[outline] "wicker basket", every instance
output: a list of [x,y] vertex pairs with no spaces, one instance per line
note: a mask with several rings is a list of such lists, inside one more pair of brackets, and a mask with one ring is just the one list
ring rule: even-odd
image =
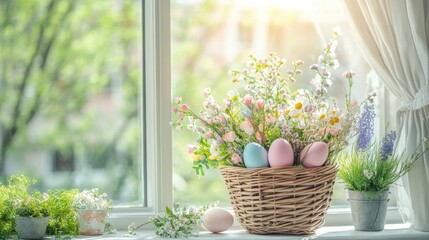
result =
[[236,216],[241,225],[250,233],[255,234],[291,234],[298,235],[313,234],[317,228],[324,224],[324,219],[332,197],[333,187],[338,169],[336,165],[330,165],[316,168],[310,168],[294,167],[278,169],[270,168],[261,168],[251,169],[239,167],[221,167],[221,173],[225,181]]

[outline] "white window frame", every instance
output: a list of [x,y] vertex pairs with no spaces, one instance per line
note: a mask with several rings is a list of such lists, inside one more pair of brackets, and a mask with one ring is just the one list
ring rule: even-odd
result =
[[120,207],[113,209],[109,221],[114,227],[120,230],[126,229],[129,224],[134,223],[138,225],[149,221],[149,218],[160,212],[164,211],[166,206],[172,206],[172,185],[171,128],[169,124],[171,114],[171,110],[170,51],[170,0],[142,0],[143,21],[143,76],[144,82],[142,90],[143,94],[140,99],[141,103],[142,134],[144,145],[140,155],[143,163],[140,169],[143,177],[142,183],[146,186],[146,189],[142,189],[145,195],[145,205],[136,207]]
[[[145,121],[142,125],[145,129],[145,149],[142,153],[142,158],[146,158],[146,171],[142,170],[146,182],[147,206],[114,209],[109,221],[118,229],[126,229],[130,223],[140,224],[146,222],[157,213],[164,211],[166,206],[171,206],[173,198],[172,177],[172,150],[171,128],[169,124],[171,117],[171,57],[170,46],[171,42],[170,33],[170,0],[143,0],[144,44],[144,76],[145,82],[143,90],[144,94],[141,100],[143,104],[143,113]],[[349,226],[353,224],[350,208],[334,208],[327,211],[325,226]],[[402,219],[396,206],[388,208],[386,223],[401,223]],[[385,100],[385,109],[390,108]],[[147,228],[154,227],[148,224]],[[240,227],[236,222],[235,227]]]

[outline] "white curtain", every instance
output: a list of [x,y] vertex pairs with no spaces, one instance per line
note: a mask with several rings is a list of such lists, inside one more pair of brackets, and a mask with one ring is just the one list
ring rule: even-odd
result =
[[[361,51],[369,64],[377,73],[389,89],[402,103],[397,110],[397,128],[398,133],[402,132],[401,138],[406,141],[405,151],[408,156],[415,150],[417,146],[425,137],[429,138],[429,42],[429,1],[423,0],[345,0],[345,6],[349,14],[349,21]],[[404,186],[410,197],[411,207],[414,214],[412,221],[414,229],[429,231],[429,152],[415,163],[413,167],[403,180]]]

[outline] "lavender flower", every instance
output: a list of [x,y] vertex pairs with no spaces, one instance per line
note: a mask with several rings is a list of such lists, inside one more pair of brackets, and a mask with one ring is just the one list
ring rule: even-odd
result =
[[394,131],[389,132],[391,133],[386,134],[382,141],[381,152],[382,157],[381,160],[384,161],[390,156],[393,154],[394,142],[395,144],[396,136],[396,132]]
[[374,134],[374,125],[375,113],[375,109],[373,104],[369,104],[365,103],[364,109],[358,123],[358,132],[357,149],[359,152],[363,152],[365,150],[370,146],[372,138]]

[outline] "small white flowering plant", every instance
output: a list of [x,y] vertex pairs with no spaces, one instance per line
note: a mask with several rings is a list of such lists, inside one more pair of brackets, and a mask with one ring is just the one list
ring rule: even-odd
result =
[[206,210],[210,209],[209,208],[217,206],[217,203],[213,204],[207,204],[200,208],[196,208],[188,206],[187,205],[183,206],[176,202],[172,208],[166,207],[166,211],[158,214],[150,219],[150,222],[144,223],[138,226],[133,223],[128,226],[128,236],[134,236],[137,234],[136,231],[139,228],[150,223],[154,224],[156,228],[156,234],[161,237],[166,238],[186,238],[192,236],[199,236],[199,228],[202,223],[202,218]]
[[157,227],[156,234],[161,237],[178,238],[186,237],[191,236],[198,236],[199,232],[199,228],[202,223],[202,217],[204,213],[207,209],[207,207],[200,208],[198,209],[187,206],[182,207],[177,204],[171,209],[167,207],[165,213],[161,213],[157,215],[151,219],[152,223]]
[[111,200],[109,199],[108,198],[106,193],[100,193],[98,188],[93,188],[88,190],[86,189],[83,191],[75,195],[73,200],[72,207],[75,209],[98,210],[110,210],[111,204]]

